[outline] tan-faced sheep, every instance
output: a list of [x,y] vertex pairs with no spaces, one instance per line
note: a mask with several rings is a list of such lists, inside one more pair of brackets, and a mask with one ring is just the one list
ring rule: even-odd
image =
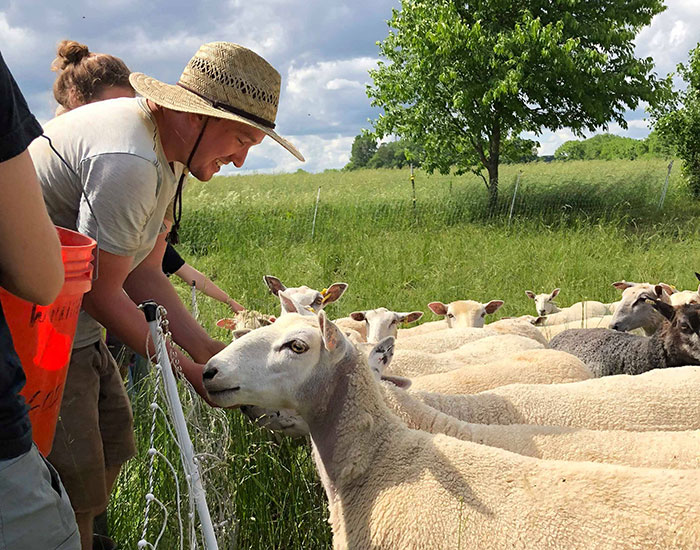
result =
[[465,394],[476,393],[514,383],[546,384],[575,382],[592,378],[591,372],[581,360],[571,354],[548,349],[535,349],[506,355],[499,359],[482,365],[470,365],[446,372],[411,378],[411,390],[416,391],[424,391],[448,394]]
[[616,309],[610,324],[611,329],[626,332],[639,328],[643,329],[647,336],[651,335],[664,323],[664,318],[648,301],[660,300],[666,303],[671,304],[668,285],[661,284],[653,285],[646,283],[638,283],[619,281],[612,284],[616,288],[622,291],[622,297]]
[[[278,297],[280,292],[284,291],[288,297],[304,307],[316,313],[328,305],[338,300],[346,290],[348,286],[346,283],[335,283],[320,292],[306,286],[288,288],[276,277],[269,275],[264,275],[263,280],[272,294]],[[284,309],[284,302],[281,301],[282,305],[281,316],[289,311]]]
[[407,428],[387,407],[363,356],[321,312],[317,320],[291,314],[238,340],[208,361],[202,376],[211,400],[222,407],[250,404],[274,408],[291,407],[299,411],[310,427],[315,459],[327,495],[335,549],[434,550],[449,548],[546,548],[550,550],[668,548],[690,548],[700,540],[700,490],[700,471],[632,468],[603,464],[541,460],[470,442]]

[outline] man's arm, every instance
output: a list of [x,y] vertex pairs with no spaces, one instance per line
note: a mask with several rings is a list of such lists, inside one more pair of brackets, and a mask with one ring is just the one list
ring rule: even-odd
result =
[[[155,349],[149,338],[149,328],[143,314],[125,292],[123,287],[133,261],[132,257],[114,255],[103,250],[98,250],[97,255],[100,268],[99,278],[93,282],[92,289],[84,297],[83,308],[125,344],[138,352],[145,350],[146,342],[149,341],[148,352],[152,357]],[[202,379],[202,365],[195,363],[178,351],[174,350],[177,356],[184,375],[202,397],[206,396]]]
[[162,260],[166,244],[165,237],[167,233],[161,233],[151,253],[127,276],[124,287],[130,298],[137,303],[151,299],[165,307],[168,313],[169,326],[175,342],[187,351],[197,363],[204,363],[225,347],[224,343],[211,338],[196,320],[192,317],[169,280],[162,270]]
[[48,215],[32,161],[27,150],[18,155],[0,163],[0,257],[0,285],[14,294],[28,301],[42,305],[48,305],[54,300],[60,291],[64,280],[64,270],[61,258],[60,243],[55,228]]

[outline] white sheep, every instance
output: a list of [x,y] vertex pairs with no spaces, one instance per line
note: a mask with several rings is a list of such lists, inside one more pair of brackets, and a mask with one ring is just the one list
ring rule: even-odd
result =
[[622,291],[622,297],[610,323],[610,328],[628,333],[634,329],[642,329],[647,336],[651,336],[664,322],[664,318],[648,301],[658,299],[666,303],[671,304],[670,295],[673,289],[662,283],[652,285],[648,283],[638,283],[623,281],[612,283],[615,288]]
[[565,426],[601,430],[662,431],[700,430],[700,367],[687,366],[670,369],[658,369],[637,376],[617,375],[566,384],[513,384],[473,395],[448,395],[426,392],[414,392],[415,397],[430,406],[465,421],[483,424],[532,424]]
[[533,324],[538,327],[541,332],[546,339],[550,340],[558,334],[566,330],[578,328],[608,328],[612,321],[613,315],[606,315],[601,317],[592,317],[584,318],[579,320],[566,322],[561,324],[547,325],[538,324],[537,319]]
[[539,325],[554,325],[584,319],[588,317],[599,317],[611,314],[614,309],[615,305],[590,300],[576,303],[570,306],[563,308],[559,308],[553,301],[555,297],[559,294],[560,289],[556,288],[549,294],[540,294],[536,295],[531,291],[525,291],[526,295],[535,302],[537,312],[540,317]]
[[418,311],[408,312],[395,312],[383,307],[365,311],[358,311],[350,313],[350,318],[355,321],[366,324],[366,341],[371,342],[378,342],[388,336],[397,337],[398,327],[400,323],[410,323],[418,320],[423,316],[423,312]]
[[[348,286],[346,283],[335,283],[320,292],[305,286],[290,288],[285,287],[278,278],[270,275],[264,275],[263,280],[272,294],[279,297],[279,292],[284,291],[289,298],[294,300],[301,305],[317,313],[327,305],[336,301],[343,295]],[[283,306],[281,315],[287,313]]]
[[419,391],[436,392],[446,394],[467,394],[476,393],[514,383],[545,384],[575,382],[592,378],[592,373],[580,359],[568,353],[547,349],[534,349],[504,356],[497,360],[482,365],[470,365],[446,372],[411,378],[411,391]]
[[380,386],[382,395],[390,410],[400,418],[409,428],[448,435],[457,438],[503,449],[523,455],[546,459],[578,461],[590,461],[638,467],[688,469],[700,469],[700,430],[671,432],[665,431],[638,432],[619,430],[594,430],[556,426],[543,426],[526,424],[494,425],[467,423],[428,406],[391,382],[382,382]]
[[546,548],[550,550],[668,548],[692,548],[700,538],[700,471],[634,468],[592,463],[541,460],[466,441],[407,428],[386,406],[365,358],[321,312],[316,323],[310,318],[291,314],[238,340],[209,360],[202,375],[211,401],[225,407],[248,404],[274,408],[291,407],[299,411],[310,427],[315,459],[328,499],[334,549],[433,550],[448,548]]
[[465,328],[457,328],[429,333],[427,334],[397,339],[397,349],[409,349],[432,353],[440,353],[455,349],[470,342],[498,334],[514,334],[531,338],[544,345],[547,341],[538,329],[526,320],[516,319],[503,319],[491,323],[482,328],[469,327]]
[[410,377],[420,376],[450,371],[468,365],[486,363],[500,358],[503,354],[535,349],[542,349],[544,345],[534,339],[512,334],[498,334],[485,337],[468,343],[456,349],[441,353],[435,354],[414,350],[396,350],[389,369],[392,374]]

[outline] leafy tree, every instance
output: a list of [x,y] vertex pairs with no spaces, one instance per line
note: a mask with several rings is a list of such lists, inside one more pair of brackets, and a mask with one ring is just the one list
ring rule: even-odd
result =
[[671,146],[679,158],[683,160],[683,173],[695,198],[700,198],[700,43],[690,52],[688,65],[678,64],[677,69],[678,73],[688,85],[684,91],[671,94],[664,103],[650,109],[650,113],[654,122],[654,129],[663,143]]
[[373,123],[376,136],[398,135],[421,143],[425,150],[423,169],[447,173],[454,166],[459,174],[470,170],[482,176],[489,193],[489,205],[493,212],[498,198],[498,167],[502,150],[523,132],[568,127],[577,133],[605,125],[612,119],[625,127],[624,112],[644,101],[654,104],[661,83],[651,74],[653,60],[635,58],[633,40],[638,31],[664,9],[662,0],[555,0],[401,0],[401,11],[393,10],[388,37],[380,45],[381,54],[388,60],[370,73],[374,83],[367,89],[373,105],[383,108],[384,113]]
[[519,163],[526,163],[538,160],[538,154],[537,150],[539,146],[539,142],[521,138],[515,138],[505,143],[501,152],[501,162],[506,164]]
[[377,151],[377,143],[376,138],[369,134],[360,134],[355,137],[352,146],[350,160],[348,164],[345,168],[351,170],[367,166],[367,164]]

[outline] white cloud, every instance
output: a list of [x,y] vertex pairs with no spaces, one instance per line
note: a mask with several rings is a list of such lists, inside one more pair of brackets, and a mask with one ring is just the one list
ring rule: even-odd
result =
[[365,88],[365,84],[357,81],[353,81],[346,79],[341,78],[337,78],[327,82],[325,88],[328,90],[338,90],[346,88],[362,89],[363,91]]
[[0,11],[0,49],[9,67],[13,67],[23,62],[26,58],[27,53],[33,52],[37,45],[38,37],[36,32],[30,28],[11,25],[5,12]]

